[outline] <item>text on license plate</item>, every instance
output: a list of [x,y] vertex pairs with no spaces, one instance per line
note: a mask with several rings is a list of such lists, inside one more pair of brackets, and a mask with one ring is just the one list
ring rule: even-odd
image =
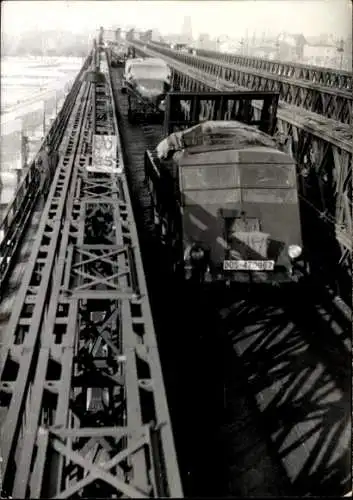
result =
[[259,260],[225,260],[223,263],[223,270],[248,271],[272,271],[274,268],[274,261],[270,260],[265,261]]

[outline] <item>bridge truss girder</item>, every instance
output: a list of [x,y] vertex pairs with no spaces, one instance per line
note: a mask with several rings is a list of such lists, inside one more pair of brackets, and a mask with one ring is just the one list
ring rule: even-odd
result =
[[[66,498],[81,493],[85,496],[118,497],[182,496],[182,492],[158,352],[129,194],[124,174],[102,172],[92,165],[92,133],[117,136],[118,132],[108,74],[105,84],[83,82],[64,142],[64,149],[43,214],[38,234],[1,351],[1,397],[3,410],[5,414],[1,437],[3,493],[20,498],[39,498],[44,496]],[[122,160],[120,144],[118,162]]]
[[[35,382],[36,356],[40,342],[47,343],[42,324],[47,316],[50,299],[55,287],[54,280],[57,264],[57,252],[60,247],[63,227],[62,222],[65,212],[73,168],[73,151],[82,146],[79,131],[84,122],[87,111],[85,103],[89,95],[89,88],[85,84],[81,89],[79,97],[69,124],[69,131],[64,139],[63,155],[59,163],[46,205],[43,212],[34,247],[7,328],[1,352],[1,374],[2,404],[7,410],[1,432],[1,449],[3,461],[3,487],[6,492],[15,491],[14,496],[24,497],[27,493],[26,477],[29,473],[31,462],[28,467],[19,465],[27,460],[22,450],[28,451],[29,441],[34,439],[36,433],[32,429],[39,417],[38,411],[31,406],[36,403],[32,396],[32,390],[37,398]],[[29,461],[33,451],[29,451]],[[44,348],[44,353],[49,350]]]
[[197,51],[199,56],[218,60],[227,64],[259,70],[265,73],[292,78],[298,80],[306,80],[310,82],[328,87],[344,90],[352,90],[352,73],[348,71],[315,66],[292,62],[287,62],[276,60],[268,60],[257,57],[243,56],[244,55],[222,53],[214,51],[200,49]]
[[163,51],[168,55],[189,66],[195,68],[222,80],[240,86],[257,91],[269,91],[278,92],[282,101],[291,105],[299,107],[345,124],[351,124],[352,114],[352,102],[353,98],[350,90],[342,90],[323,86],[309,81],[302,80],[296,80],[292,77],[286,77],[281,75],[267,74],[261,69],[256,70],[248,67],[238,67],[225,63],[187,54],[175,52],[169,49],[157,47],[158,45],[151,43],[151,48],[156,48]]

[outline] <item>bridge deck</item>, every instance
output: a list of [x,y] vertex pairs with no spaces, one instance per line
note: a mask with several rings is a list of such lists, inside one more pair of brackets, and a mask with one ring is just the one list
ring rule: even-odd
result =
[[[349,341],[348,329],[338,327],[337,338],[329,338],[329,329],[313,301],[304,306],[301,300],[296,302],[300,309],[290,304],[277,308],[270,304],[264,306],[258,301],[242,301],[222,309],[223,327],[225,332],[243,366],[249,381],[250,392],[254,395],[264,423],[271,437],[272,442],[287,472],[294,489],[299,494],[326,495],[335,493],[337,486],[342,495],[348,488],[350,480],[350,461],[351,417],[349,413],[349,389],[351,382],[349,371],[349,350],[343,345],[343,340]],[[320,341],[316,337],[319,332],[318,324],[322,325]],[[325,342],[320,348],[320,342]]]

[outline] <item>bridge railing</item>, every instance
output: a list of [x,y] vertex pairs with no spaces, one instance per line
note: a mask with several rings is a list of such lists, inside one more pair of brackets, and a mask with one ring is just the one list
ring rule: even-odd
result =
[[[203,49],[197,49],[197,56],[214,59],[227,63],[250,68],[259,69],[276,74],[281,74],[301,78],[315,82],[325,84],[328,86],[351,90],[353,83],[353,79],[352,72],[347,70],[330,68],[323,66],[318,66],[299,62],[289,61],[285,61],[277,59],[267,59],[256,56],[251,56],[234,53],[227,53],[213,50]],[[153,45],[170,49],[170,44],[153,41]]]

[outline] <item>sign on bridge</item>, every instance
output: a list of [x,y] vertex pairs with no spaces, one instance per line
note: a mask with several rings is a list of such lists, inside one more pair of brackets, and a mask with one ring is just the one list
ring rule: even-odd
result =
[[104,173],[117,174],[122,173],[122,168],[118,165],[117,154],[118,138],[114,135],[93,135],[92,156],[92,166],[87,166],[87,171]]

